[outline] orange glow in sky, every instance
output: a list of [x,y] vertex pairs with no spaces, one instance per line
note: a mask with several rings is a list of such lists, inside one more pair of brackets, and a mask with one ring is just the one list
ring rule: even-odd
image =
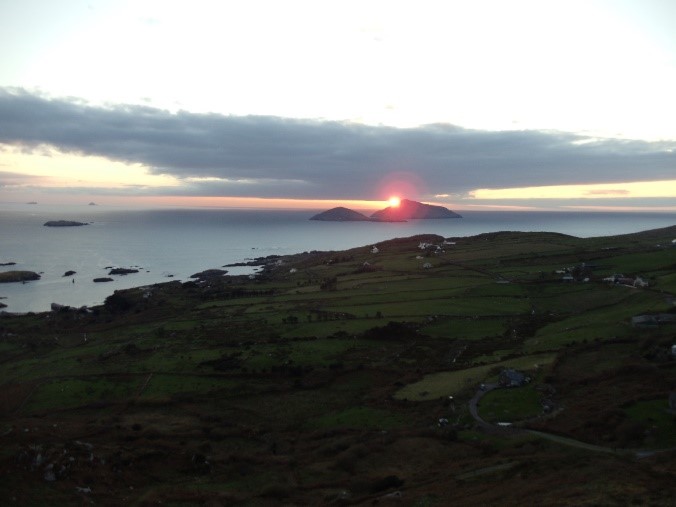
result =
[[388,202],[391,207],[398,207],[400,204],[400,198],[396,196],[393,196],[388,199]]

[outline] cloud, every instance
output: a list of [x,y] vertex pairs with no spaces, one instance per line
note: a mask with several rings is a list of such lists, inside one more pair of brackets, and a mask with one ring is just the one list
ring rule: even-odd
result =
[[587,195],[594,196],[629,196],[631,191],[624,189],[599,189],[597,190],[590,190],[586,192]]
[[172,175],[182,180],[183,185],[167,191],[192,195],[222,195],[268,197],[377,199],[378,185],[392,174],[413,174],[436,194],[462,194],[477,188],[493,188],[671,179],[676,162],[675,143],[590,138],[572,133],[535,131],[488,131],[470,130],[447,124],[435,124],[406,129],[341,122],[261,116],[234,116],[169,111],[138,105],[92,106],[75,99],[51,99],[19,89],[0,88],[0,144],[37,152],[48,146],[66,153],[101,156],[110,160],[143,165],[152,173]]
[[8,171],[0,171],[0,188],[11,187],[17,187],[45,183],[46,179],[40,176],[30,175]]

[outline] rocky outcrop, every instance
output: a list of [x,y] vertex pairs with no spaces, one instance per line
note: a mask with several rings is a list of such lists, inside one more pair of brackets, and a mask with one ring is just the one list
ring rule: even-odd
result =
[[220,278],[229,272],[227,270],[215,269],[209,269],[192,275],[191,274],[190,278],[197,279],[201,281],[217,278]]
[[456,218],[462,218],[460,215],[442,206],[425,204],[420,202],[402,199],[398,206],[391,206],[372,214],[371,217],[382,220],[396,220],[419,219],[433,219]]
[[77,271],[70,270],[68,271],[67,271],[61,276],[65,277],[69,277],[77,273],[75,272]]
[[60,220],[55,221],[49,221],[44,224],[44,226],[51,227],[69,227],[84,226],[89,224],[87,223],[74,221]]
[[253,259],[249,259],[244,262],[240,262],[227,264],[222,267],[236,267],[251,266],[255,267],[262,266],[266,266],[275,263],[281,259],[281,256],[277,255],[271,255],[263,257],[258,257]]
[[138,273],[139,271],[138,269],[124,268],[114,268],[109,271],[108,275],[125,275],[129,274]]
[[112,278],[104,277],[100,277],[102,278],[97,278],[93,279],[93,282],[98,283],[108,282],[112,282],[113,280]]
[[40,278],[40,274],[30,271],[9,271],[5,272],[0,272],[0,283],[12,283],[39,280]]

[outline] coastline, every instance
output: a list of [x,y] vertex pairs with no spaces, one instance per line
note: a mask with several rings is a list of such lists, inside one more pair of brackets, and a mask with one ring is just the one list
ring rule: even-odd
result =
[[[500,231],[552,231],[579,237],[605,236],[635,232],[676,224],[676,213],[533,213],[463,212],[463,220],[411,220],[405,223],[318,222],[308,220],[313,211],[293,211],[164,209],[160,210],[108,210],[98,206],[79,210],[78,216],[58,209],[36,213],[36,206],[19,208],[21,212],[0,215],[0,237],[7,238],[0,247],[1,271],[18,270],[33,271],[42,275],[40,280],[18,285],[0,284],[0,296],[7,312],[18,313],[48,311],[52,302],[75,307],[100,305],[114,291],[176,280],[187,281],[191,274],[208,269],[225,267],[233,275],[249,275],[256,271],[250,263],[259,257],[291,255],[305,251],[340,251],[381,241],[427,233],[453,238]],[[73,218],[91,223],[86,227],[58,228],[42,227],[45,221],[56,216]],[[108,275],[105,267],[138,268],[138,273],[113,277],[113,282],[94,284],[91,280]],[[63,274],[69,271],[77,272],[72,278],[64,278]]]

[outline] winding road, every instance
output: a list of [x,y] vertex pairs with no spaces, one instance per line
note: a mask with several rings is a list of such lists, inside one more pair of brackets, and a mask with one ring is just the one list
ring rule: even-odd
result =
[[501,426],[490,423],[481,418],[478,412],[479,401],[487,393],[501,387],[500,384],[490,384],[482,384],[482,388],[478,389],[475,394],[469,402],[469,411],[479,427],[488,433],[499,434],[506,436],[528,435],[529,434],[567,446],[594,452],[601,452],[624,456],[633,456],[638,459],[649,457],[659,453],[672,451],[676,448],[660,449],[620,449],[600,446],[550,433],[523,428],[517,428],[513,426]]

